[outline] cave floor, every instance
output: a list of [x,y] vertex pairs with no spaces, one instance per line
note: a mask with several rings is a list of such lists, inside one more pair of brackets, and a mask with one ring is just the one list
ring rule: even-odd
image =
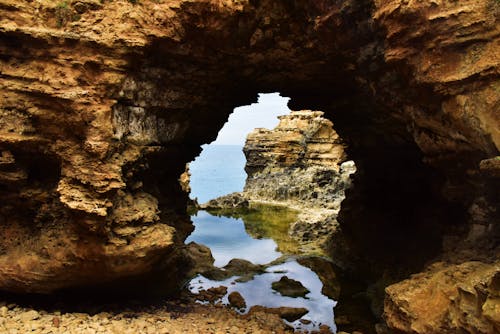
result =
[[278,316],[260,311],[243,316],[221,305],[203,305],[187,300],[178,300],[174,301],[166,301],[156,305],[127,306],[127,308],[122,308],[117,305],[94,306],[90,309],[66,312],[56,307],[49,310],[45,308],[25,306],[0,301],[0,333],[38,333],[42,334],[71,333],[109,333],[124,334],[149,333],[160,334],[191,333],[221,334],[232,333],[286,333],[293,332],[292,328],[288,328]]

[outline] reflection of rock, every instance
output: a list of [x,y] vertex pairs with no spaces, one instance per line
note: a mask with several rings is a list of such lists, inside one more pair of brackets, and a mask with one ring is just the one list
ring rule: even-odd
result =
[[291,237],[289,233],[290,225],[297,221],[297,211],[283,206],[264,205],[262,204],[254,203],[247,209],[213,209],[209,211],[211,214],[229,216],[235,218],[242,219],[245,225],[245,231],[255,239],[268,238],[273,239],[278,245],[277,250],[284,253],[291,254],[296,254],[301,253],[299,249],[300,245],[296,239]]
[[286,276],[282,276],[280,280],[272,283],[272,289],[279,292],[281,295],[291,297],[305,297],[310,291],[301,284],[301,282],[291,279]]
[[248,314],[252,314],[258,312],[264,312],[274,314],[278,314],[282,318],[288,321],[292,322],[299,319],[303,316],[309,312],[306,308],[283,307],[275,308],[269,308],[262,306],[252,306]]
[[314,256],[310,256],[306,257],[301,257],[297,259],[297,262],[302,265],[309,268],[317,274],[323,285],[321,292],[326,296],[334,300],[338,300],[340,293],[340,284],[338,281],[337,276],[334,270],[333,263],[326,258]]
[[238,292],[236,291],[234,291],[228,295],[228,300],[231,306],[236,308],[240,310],[242,310],[246,308],[246,304],[245,300],[242,295]]

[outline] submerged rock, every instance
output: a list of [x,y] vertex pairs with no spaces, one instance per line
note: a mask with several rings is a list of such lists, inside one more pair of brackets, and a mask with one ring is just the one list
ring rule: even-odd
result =
[[266,266],[262,265],[258,265],[254,264],[249,261],[241,259],[231,259],[227,265],[222,268],[213,267],[203,273],[203,276],[212,280],[221,281],[234,276],[240,276],[236,281],[243,282],[248,281],[252,279],[255,275],[260,274],[265,272]]
[[251,307],[249,313],[250,315],[257,312],[265,312],[278,315],[282,318],[290,322],[292,322],[299,319],[303,316],[309,312],[306,308],[283,307],[275,308],[270,308],[258,305]]
[[325,295],[334,300],[338,300],[340,293],[340,282],[338,281],[336,273],[334,269],[333,262],[327,258],[315,256],[308,256],[306,257],[301,257],[297,259],[298,263],[311,269],[317,274],[323,285],[321,292]]
[[272,283],[272,289],[278,291],[281,295],[291,297],[305,297],[310,291],[301,284],[301,282],[291,279],[286,276],[282,276],[280,280]]

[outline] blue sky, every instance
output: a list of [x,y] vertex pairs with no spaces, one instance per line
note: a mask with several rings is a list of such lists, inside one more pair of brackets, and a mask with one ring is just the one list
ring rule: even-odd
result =
[[250,105],[236,108],[220,131],[216,140],[210,144],[223,145],[239,145],[243,146],[245,142],[247,134],[256,128],[265,128],[272,129],[279,123],[277,116],[287,114],[290,112],[287,106],[289,98],[281,97],[278,92],[268,94],[259,94],[258,102]]

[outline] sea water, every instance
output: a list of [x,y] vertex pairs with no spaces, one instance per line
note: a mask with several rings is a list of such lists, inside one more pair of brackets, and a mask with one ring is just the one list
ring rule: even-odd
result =
[[[251,306],[258,305],[269,307],[305,307],[310,311],[301,318],[311,323],[298,321],[290,323],[295,329],[309,331],[318,330],[320,325],[327,325],[335,332],[334,316],[333,309],[337,302],[322,294],[323,285],[316,273],[310,269],[298,263],[295,258],[296,253],[290,245],[290,240],[286,240],[288,226],[291,222],[290,215],[278,210],[263,209],[256,214],[251,214],[240,218],[217,216],[204,211],[199,211],[191,217],[195,228],[192,234],[187,238],[186,243],[195,242],[209,247],[215,260],[214,266],[221,268],[234,258],[247,260],[255,264],[267,265],[266,271],[255,276],[252,280],[241,282],[236,276],[222,281],[211,280],[200,275],[191,280],[188,286],[189,290],[194,293],[213,287],[224,286],[228,287],[228,292],[220,302],[228,304],[228,294],[234,291],[238,292],[246,299],[247,308],[242,312],[248,312]],[[191,180],[191,198],[196,198],[200,204],[211,199],[237,191],[243,191],[246,175],[244,171],[245,159],[241,146],[225,145],[210,145],[204,147],[200,156],[190,164]],[[301,282],[310,292],[304,297],[291,298],[280,294],[271,288],[273,282],[279,281],[283,275]],[[283,224],[287,225],[283,232]],[[280,259],[279,263],[272,262]]]
[[234,192],[242,191],[247,177],[244,168],[246,161],[241,145],[211,145],[204,145],[202,153],[194,161],[190,163],[190,169],[191,199],[197,199],[200,204],[204,203],[211,199]]

